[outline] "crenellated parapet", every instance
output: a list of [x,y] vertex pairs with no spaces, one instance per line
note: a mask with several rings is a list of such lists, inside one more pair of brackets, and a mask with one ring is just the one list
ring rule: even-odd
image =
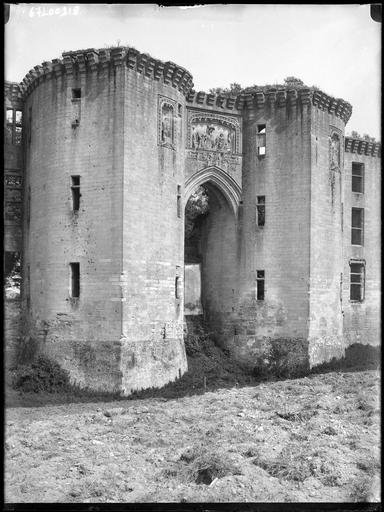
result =
[[185,69],[172,62],[163,62],[129,47],[117,47],[108,49],[89,49],[76,51],[64,52],[61,59],[54,59],[50,62],[44,62],[30,70],[19,85],[20,93],[24,97],[30,94],[42,81],[63,76],[72,77],[80,77],[87,73],[103,72],[116,67],[126,65],[128,69],[133,70],[152,80],[160,81],[175,88],[185,95],[192,89],[193,85],[192,75]]
[[381,143],[368,141],[363,139],[348,137],[347,135],[345,138],[345,151],[351,153],[356,153],[360,155],[364,155],[376,157],[381,157]]
[[203,92],[190,91],[186,97],[187,101],[191,106],[202,107],[216,107],[220,109],[232,110],[255,109],[261,109],[268,105],[269,107],[284,108],[288,106],[311,104],[321,110],[326,110],[330,113],[333,113],[347,123],[352,113],[352,106],[347,102],[341,99],[337,99],[330,96],[317,89],[311,88],[284,89],[274,88],[260,88],[262,89],[250,92],[246,92],[236,95],[216,95]]
[[17,105],[21,104],[23,100],[22,97],[22,92],[19,84],[18,83],[5,81],[4,88],[4,94],[6,99],[13,105]]

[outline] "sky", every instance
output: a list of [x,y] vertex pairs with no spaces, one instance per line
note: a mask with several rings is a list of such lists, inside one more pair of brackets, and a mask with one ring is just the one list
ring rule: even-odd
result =
[[369,5],[348,4],[334,5],[211,4],[189,7],[184,6],[161,7],[155,4],[26,4],[11,5],[9,22],[5,25],[5,80],[20,82],[34,65],[60,57],[63,51],[112,46],[131,46],[158,59],[174,62],[188,70],[194,78],[194,89],[207,91],[214,87],[226,87],[235,82],[244,86],[283,83],[285,77],[295,76],[309,86],[315,85],[328,94],[349,101],[353,107],[353,114],[346,128],[346,134],[353,130],[381,140],[381,24],[371,20]]

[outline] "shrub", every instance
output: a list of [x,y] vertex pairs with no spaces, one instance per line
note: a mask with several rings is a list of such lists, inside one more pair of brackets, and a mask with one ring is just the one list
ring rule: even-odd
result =
[[68,372],[60,367],[57,363],[43,356],[39,356],[36,361],[28,365],[21,365],[16,369],[12,384],[14,389],[26,392],[45,392],[52,393],[69,389],[70,385]]
[[195,327],[195,331],[187,334],[184,339],[187,356],[195,356],[204,352],[206,355],[210,355],[210,349],[212,349],[212,342],[210,333],[206,332],[203,327]]

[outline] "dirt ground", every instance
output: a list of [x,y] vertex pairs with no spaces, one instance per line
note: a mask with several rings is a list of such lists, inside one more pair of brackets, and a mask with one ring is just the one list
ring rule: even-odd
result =
[[380,501],[380,453],[379,372],[375,370],[361,371],[336,371],[290,380],[283,380],[222,389],[175,398],[158,397],[103,402],[87,401],[59,405],[36,398],[28,403],[29,398],[16,392],[9,397],[5,417],[5,499],[6,503],[25,502],[282,502],[335,502]]

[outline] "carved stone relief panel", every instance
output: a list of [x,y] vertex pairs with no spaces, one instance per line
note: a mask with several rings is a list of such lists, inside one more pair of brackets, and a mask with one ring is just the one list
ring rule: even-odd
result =
[[229,116],[208,112],[198,112],[189,110],[187,125],[188,129],[187,134],[187,148],[197,151],[203,150],[219,152],[225,154],[241,154],[240,123],[237,117],[233,116]]
[[336,170],[340,170],[341,160],[341,140],[342,136],[340,131],[332,127],[329,138],[329,157],[330,169]]
[[158,144],[169,148],[174,149],[175,145],[175,124],[176,102],[168,98],[163,96],[159,96],[158,111]]
[[191,128],[192,130],[192,149],[198,150],[202,149],[225,152],[234,152],[235,135],[234,130],[229,127],[221,125],[217,123],[194,123]]

